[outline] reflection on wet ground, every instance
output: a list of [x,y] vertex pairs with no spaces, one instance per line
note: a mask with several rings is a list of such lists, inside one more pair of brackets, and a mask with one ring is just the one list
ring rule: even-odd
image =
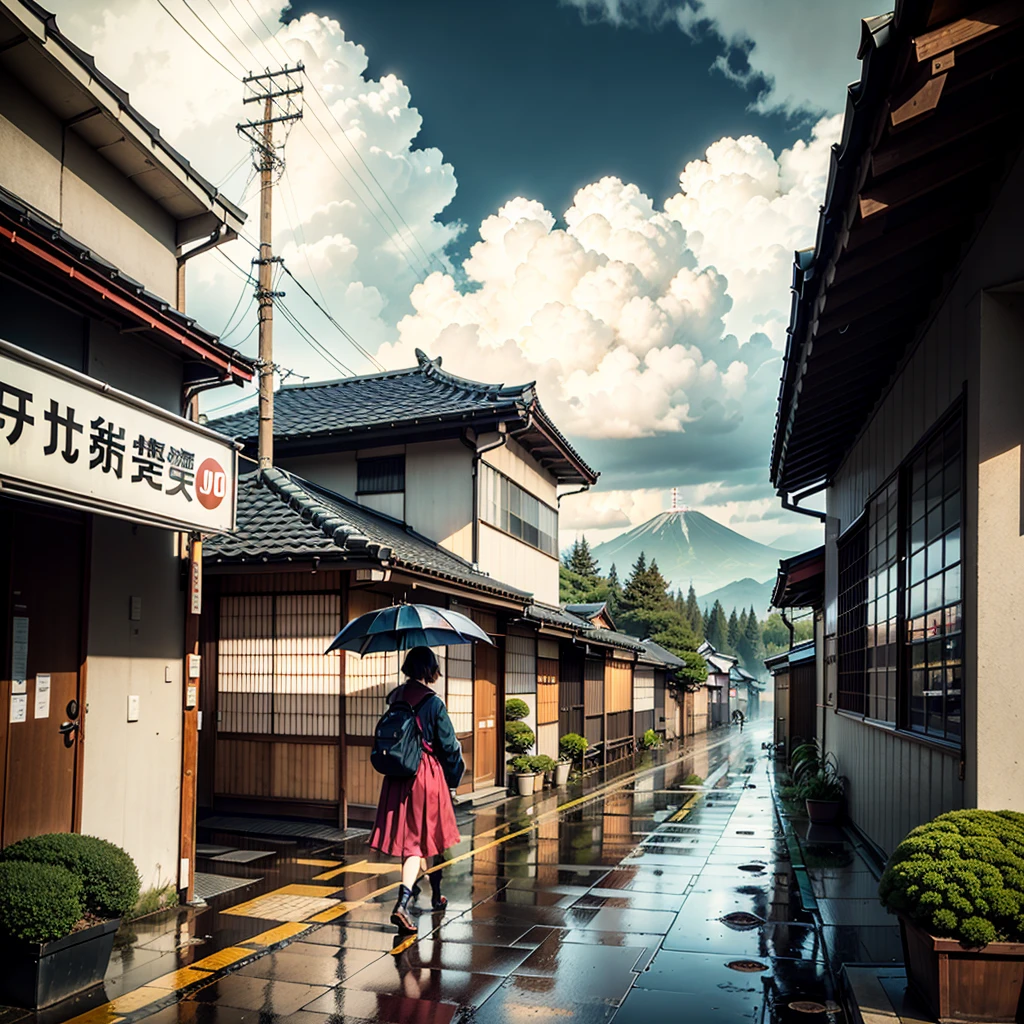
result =
[[[768,762],[759,748],[768,726],[741,733],[712,732],[691,756],[666,755],[668,763],[590,801],[555,814],[557,806],[583,792],[553,793],[529,807],[520,800],[461,815],[462,855],[473,844],[484,848],[445,871],[449,911],[432,915],[424,898],[418,938],[401,941],[390,924],[395,866],[376,862],[361,839],[331,846],[294,840],[276,843],[274,858],[220,862],[217,869],[248,880],[248,887],[217,898],[206,912],[140,925],[114,956],[104,995],[38,1019],[56,1024],[126,992],[126,1002],[97,1010],[76,1024],[110,1024],[142,1018],[149,1024],[435,1024],[566,1020],[626,1024],[657,1019],[787,1022],[839,1019],[828,950],[821,933],[800,906],[770,794]],[[827,865],[810,871],[827,930],[839,948],[863,941],[861,923],[870,921],[871,884]],[[160,980],[185,967],[193,984],[173,1006],[150,1006],[135,990],[155,992]],[[246,844],[240,836],[212,835],[203,839],[234,850]],[[694,772],[709,779],[709,789],[684,788],[681,781]],[[234,967],[226,974],[204,975],[218,956]],[[295,941],[260,956],[256,953],[293,936]],[[486,844],[532,825],[532,829],[508,841]],[[262,835],[252,848],[267,850],[272,842]],[[327,922],[310,931],[305,923],[311,918]],[[608,784],[608,775],[585,785]]]

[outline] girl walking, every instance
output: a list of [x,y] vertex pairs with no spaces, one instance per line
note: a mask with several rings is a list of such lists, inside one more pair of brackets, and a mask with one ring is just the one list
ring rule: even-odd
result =
[[[383,854],[403,858],[401,885],[391,920],[402,932],[415,933],[418,928],[408,913],[409,900],[420,892],[415,882],[420,873],[427,870],[427,858],[435,858],[435,866],[443,862],[442,853],[460,841],[450,790],[457,788],[465,769],[460,746],[443,700],[428,687],[440,676],[437,658],[429,647],[417,647],[410,650],[401,668],[407,680],[387,696],[388,705],[400,700],[413,707],[421,730],[422,756],[416,775],[408,778],[385,776],[369,846]],[[444,910],[448,901],[441,894],[442,871],[438,869],[429,874],[434,910]]]

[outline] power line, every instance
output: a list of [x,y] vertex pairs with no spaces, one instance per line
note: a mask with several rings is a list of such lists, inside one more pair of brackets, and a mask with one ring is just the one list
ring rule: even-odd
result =
[[205,54],[233,78],[238,78],[237,74],[229,69],[202,44],[178,19],[167,7],[162,0],[157,0],[157,3],[172,20]]
[[192,6],[189,0],[181,0],[184,5],[212,38],[217,42],[224,51],[239,67],[242,73],[245,74],[247,70],[244,64],[213,30],[208,26],[204,20]]

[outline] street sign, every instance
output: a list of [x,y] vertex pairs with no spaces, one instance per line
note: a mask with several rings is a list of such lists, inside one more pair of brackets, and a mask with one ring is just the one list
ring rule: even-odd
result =
[[0,484],[6,492],[79,509],[95,511],[153,525],[214,533],[230,531],[234,527],[237,469],[235,443],[208,429],[73,370],[0,340]]

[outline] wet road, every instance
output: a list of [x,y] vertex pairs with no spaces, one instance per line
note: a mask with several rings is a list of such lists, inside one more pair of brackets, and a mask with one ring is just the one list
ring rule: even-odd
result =
[[[369,862],[364,840],[285,856],[263,884],[202,914],[196,924],[210,933],[174,948],[177,973],[148,981],[158,969],[141,942],[124,949],[121,975],[114,969],[107,986],[108,999],[120,989],[127,996],[76,1018],[77,1024],[135,1024],[337,1024],[364,1021],[392,1024],[493,1024],[531,1020],[628,1024],[658,1020],[777,1022],[838,1020],[834,991],[817,931],[799,905],[771,799],[767,760],[760,748],[769,727],[712,732],[692,753],[669,755],[664,766],[598,780],[527,807],[519,799],[460,816],[463,839],[444,878],[449,912],[432,915],[426,896],[420,898],[419,936],[400,940],[389,922],[397,875],[393,866]],[[151,1006],[139,992],[160,994],[160,984],[180,991]],[[703,788],[683,784],[692,772],[706,780]],[[260,946],[279,947],[253,958]]]

